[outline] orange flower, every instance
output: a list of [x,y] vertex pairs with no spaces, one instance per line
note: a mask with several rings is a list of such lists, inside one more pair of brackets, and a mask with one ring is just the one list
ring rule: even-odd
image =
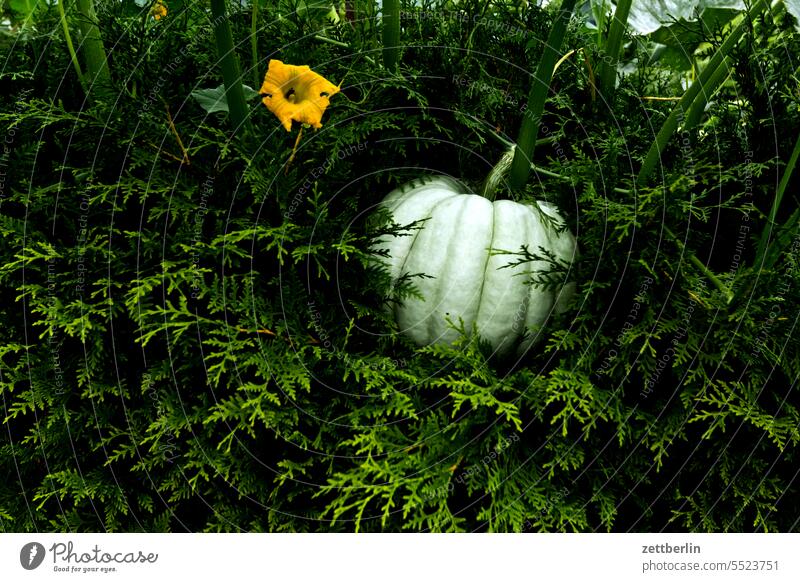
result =
[[321,118],[329,103],[330,97],[341,89],[313,71],[307,65],[301,66],[288,65],[278,60],[271,60],[260,91],[263,103],[280,121],[287,131],[291,131],[292,120],[310,125],[317,129],[321,127]]
[[159,20],[167,15],[167,8],[165,4],[161,0],[157,0],[155,4],[151,7],[151,14],[155,20]]

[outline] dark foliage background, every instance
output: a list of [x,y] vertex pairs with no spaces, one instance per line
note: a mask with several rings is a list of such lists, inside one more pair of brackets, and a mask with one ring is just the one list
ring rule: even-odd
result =
[[115,94],[86,99],[71,64],[56,9],[40,3],[33,21],[4,33],[0,122],[5,142],[0,210],[0,393],[2,410],[0,520],[3,531],[792,531],[799,525],[797,477],[800,277],[800,236],[790,220],[798,206],[796,174],[787,191],[766,256],[755,250],[800,125],[797,34],[790,16],[779,14],[755,21],[731,62],[731,78],[711,102],[701,125],[679,135],[663,154],[657,184],[635,189],[631,179],[673,102],[646,98],[679,96],[687,74],[648,60],[654,47],[628,38],[629,71],[609,104],[592,92],[591,64],[599,61],[592,31],[579,18],[570,29],[565,50],[580,49],[558,67],[542,127],[550,141],[538,147],[528,196],[558,202],[580,243],[575,307],[550,325],[548,338],[520,362],[490,362],[476,344],[417,348],[396,333],[381,309],[387,295],[385,276],[369,258],[369,243],[379,227],[367,218],[390,189],[424,173],[448,173],[477,185],[515,136],[551,14],[545,9],[482,0],[405,7],[403,60],[398,76],[382,70],[376,25],[359,20],[332,27],[320,8],[264,2],[258,23],[258,64],[249,61],[250,7],[231,2],[231,23],[246,81],[262,78],[269,58],[307,65],[341,87],[317,132],[306,129],[290,164],[294,139],[261,104],[252,105],[253,139],[234,139],[225,113],[206,114],[190,92],[221,84],[207,4],[167,1],[169,15],[156,22],[145,7],[126,1],[96,3]]

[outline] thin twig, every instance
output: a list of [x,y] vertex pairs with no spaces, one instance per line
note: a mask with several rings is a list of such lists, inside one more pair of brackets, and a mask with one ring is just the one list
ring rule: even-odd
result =
[[347,48],[351,46],[343,42],[332,39],[325,36],[320,35],[316,34],[318,35],[313,35],[313,39],[326,43],[336,46]]
[[659,101],[680,101],[682,97],[670,97],[648,96],[643,96],[640,98],[644,100]]
[[167,115],[169,127],[176,139],[180,149],[183,155],[183,160],[180,160],[182,164],[190,165],[188,153],[185,148],[174,124],[173,119],[170,112],[169,107],[166,101],[164,101],[164,104]]
[[239,327],[237,330],[244,333],[256,333],[265,334],[271,336],[277,337],[276,333],[270,330],[265,328],[266,329],[248,330],[249,329]]
[[731,290],[692,253],[686,249],[685,245],[666,225],[662,225],[669,238],[673,240],[681,251],[686,252],[691,263],[701,270],[704,274],[724,295],[726,299],[726,303],[730,303],[734,296]]
[[289,168],[291,164],[295,157],[297,150],[303,131],[303,127],[301,126],[289,159],[286,164],[285,171],[285,175],[288,175]]
[[[290,345],[293,345],[290,338],[281,336],[270,330],[265,328],[252,330],[240,327],[237,327],[237,331],[244,333],[251,333],[262,334],[277,338],[279,337],[290,343]],[[309,335],[307,338],[307,344],[318,344],[321,342],[315,338],[314,338]]]
[[148,141],[143,142],[157,151],[178,162],[182,164],[184,160],[176,156],[167,150],[152,143]]

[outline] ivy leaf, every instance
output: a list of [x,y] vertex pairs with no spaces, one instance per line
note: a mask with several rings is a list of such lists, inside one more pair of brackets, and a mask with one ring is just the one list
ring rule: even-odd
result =
[[[192,91],[191,95],[196,99],[198,103],[207,113],[222,112],[229,112],[224,84],[212,89],[200,89]],[[245,100],[250,101],[260,96],[259,92],[246,85],[242,85],[244,92]]]

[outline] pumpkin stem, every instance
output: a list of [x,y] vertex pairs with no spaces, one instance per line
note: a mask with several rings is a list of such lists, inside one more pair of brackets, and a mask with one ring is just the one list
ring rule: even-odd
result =
[[511,167],[515,152],[516,145],[512,145],[510,149],[505,152],[498,163],[492,169],[487,176],[481,189],[481,195],[489,200],[493,202],[496,198],[498,188],[505,179]]
[[526,184],[528,179],[538,132],[555,67],[571,16],[577,0],[563,0],[555,18],[551,31],[545,44],[528,98],[527,106],[516,143],[519,145],[511,170],[510,179],[510,188],[515,191],[521,191]]

